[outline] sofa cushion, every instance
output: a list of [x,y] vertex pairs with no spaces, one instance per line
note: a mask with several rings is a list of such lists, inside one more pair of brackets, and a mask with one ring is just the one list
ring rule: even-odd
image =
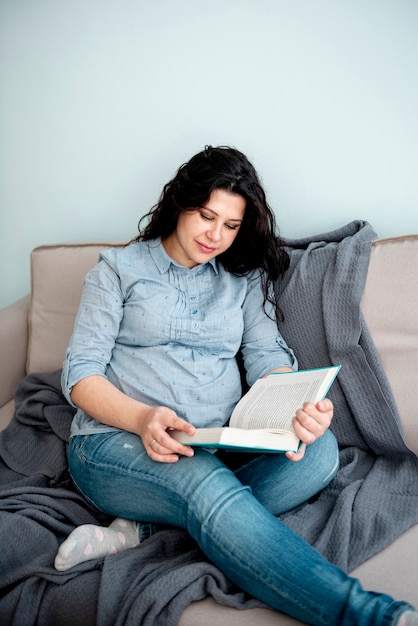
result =
[[371,258],[362,303],[362,311],[387,375],[401,417],[406,444],[418,454],[418,424],[416,404],[417,391],[418,353],[418,235],[412,235],[378,240],[373,243]]
[[100,250],[119,244],[103,243],[48,245],[35,248],[31,255],[31,300],[29,312],[29,338],[26,369],[27,373],[52,371],[61,368],[71,334],[82,291],[84,275],[96,264]]
[[[416,374],[418,370],[418,279],[416,271],[418,264],[418,235],[380,239],[373,243],[371,258],[362,304],[362,310],[388,377],[401,417],[407,445],[418,454],[418,421],[415,416]],[[31,277],[32,285],[29,315],[29,340],[27,360],[27,373],[38,371],[52,371],[61,367],[70,337],[82,290],[84,274],[97,262],[99,251],[108,247],[124,245],[119,243],[91,243],[41,246],[33,250],[31,257]]]

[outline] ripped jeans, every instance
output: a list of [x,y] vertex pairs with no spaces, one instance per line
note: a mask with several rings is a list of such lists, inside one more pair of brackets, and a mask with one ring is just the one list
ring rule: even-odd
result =
[[228,466],[228,458],[238,458],[227,454],[214,455],[203,449],[196,449],[194,458],[182,457],[174,464],[156,462],[149,458],[139,437],[126,431],[111,431],[105,433],[72,437],[69,449],[69,464],[72,477],[79,490],[92,505],[108,514],[129,519],[185,528],[209,559],[232,581],[242,589],[269,605],[306,623],[321,626],[350,626],[393,625],[404,610],[411,607],[386,595],[364,591],[359,582],[331,564],[307,543],[280,521],[276,516],[302,503],[317,493],[331,481],[338,469],[338,448],[334,437],[330,431],[306,449],[305,457],[299,462],[290,462],[284,454],[275,454],[240,456],[245,462],[232,470]]

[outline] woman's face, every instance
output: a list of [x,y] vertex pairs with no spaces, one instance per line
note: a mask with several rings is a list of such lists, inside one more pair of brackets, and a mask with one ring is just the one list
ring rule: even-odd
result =
[[199,208],[182,211],[179,216],[176,228],[163,242],[164,247],[169,256],[178,263],[190,268],[208,261],[224,252],[231,246],[237,235],[245,214],[246,202],[242,196],[220,189],[213,191],[206,205]]

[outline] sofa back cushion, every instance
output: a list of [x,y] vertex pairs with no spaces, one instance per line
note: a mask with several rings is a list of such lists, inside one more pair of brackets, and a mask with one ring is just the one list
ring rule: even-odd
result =
[[[401,416],[407,444],[418,454],[418,421],[416,414],[418,355],[418,235],[378,240],[373,243],[370,264],[362,304],[363,313],[383,364]],[[119,243],[82,244],[42,246],[33,250],[31,257],[32,289],[29,319],[29,344],[27,360],[27,373],[56,370],[62,366],[80,299],[84,275],[97,262],[99,251],[108,247],[124,245]]]
[[378,240],[373,243],[371,258],[362,303],[362,311],[382,362],[393,393],[402,422],[407,445],[418,454],[418,418],[417,414],[418,364],[418,235],[413,235]]
[[74,320],[79,304],[85,275],[97,262],[100,250],[113,246],[118,246],[122,244],[100,243],[83,244],[47,245],[35,248],[31,254],[31,300],[29,312],[29,339],[26,369],[27,373],[52,371],[61,368],[72,331]]

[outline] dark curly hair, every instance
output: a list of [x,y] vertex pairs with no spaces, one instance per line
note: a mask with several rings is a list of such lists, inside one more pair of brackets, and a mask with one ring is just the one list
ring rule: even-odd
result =
[[[281,313],[272,294],[272,285],[289,267],[289,258],[282,241],[276,234],[276,224],[274,214],[269,206],[259,177],[254,167],[243,153],[233,148],[224,146],[218,147],[206,146],[204,150],[194,156],[179,168],[173,179],[165,185],[158,203],[140,221],[138,226],[139,234],[132,242],[145,241],[160,237],[164,240],[175,230],[180,212],[203,206],[209,199],[214,190],[220,189],[242,196],[246,202],[245,214],[236,238],[230,248],[217,257],[228,272],[243,275],[256,268],[262,269],[263,283],[264,303],[268,300],[274,305],[277,317]],[[143,229],[143,221],[148,221]]]

